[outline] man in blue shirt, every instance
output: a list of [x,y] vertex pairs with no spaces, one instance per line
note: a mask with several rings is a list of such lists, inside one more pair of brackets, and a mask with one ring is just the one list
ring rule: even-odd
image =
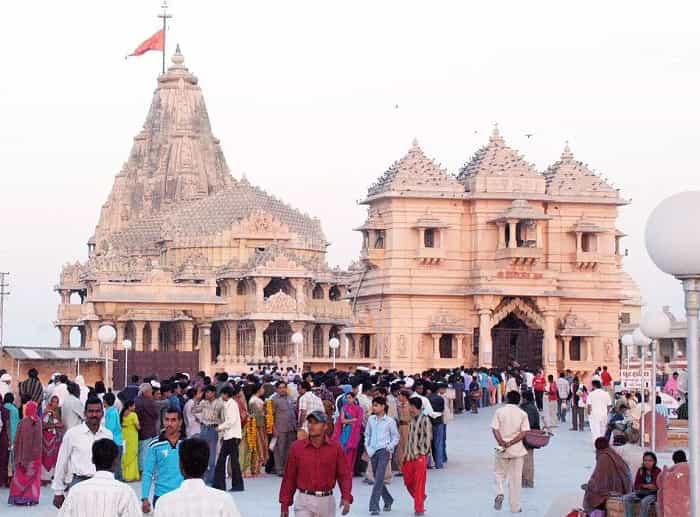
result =
[[164,424],[164,432],[149,444],[144,466],[142,481],[142,507],[143,513],[149,513],[151,509],[150,498],[151,486],[155,478],[153,506],[155,506],[159,497],[180,487],[183,479],[179,463],[179,449],[181,441],[182,418],[180,412],[170,407],[165,410],[163,418]]
[[369,503],[369,510],[371,515],[380,515],[379,502],[381,496],[384,502],[384,511],[390,511],[394,500],[384,483],[386,469],[391,460],[391,456],[399,441],[399,435],[396,421],[386,414],[388,407],[385,397],[375,397],[372,402],[372,408],[373,414],[369,418],[366,426],[364,443],[366,451],[370,459],[374,476],[374,484]]

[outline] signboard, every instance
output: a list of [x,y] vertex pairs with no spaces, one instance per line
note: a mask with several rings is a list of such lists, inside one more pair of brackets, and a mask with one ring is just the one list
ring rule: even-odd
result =
[[[643,373],[640,368],[632,368],[628,369],[621,369],[620,374],[621,384],[622,390],[630,391],[637,390],[641,390],[642,388],[651,390],[652,384],[652,373],[650,369],[645,369]],[[642,378],[642,373],[644,374]]]

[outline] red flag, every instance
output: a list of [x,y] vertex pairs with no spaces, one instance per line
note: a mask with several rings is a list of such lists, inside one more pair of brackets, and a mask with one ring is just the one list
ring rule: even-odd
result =
[[139,56],[151,50],[160,51],[164,51],[164,31],[165,30],[161,29],[154,34],[139,45],[130,56]]

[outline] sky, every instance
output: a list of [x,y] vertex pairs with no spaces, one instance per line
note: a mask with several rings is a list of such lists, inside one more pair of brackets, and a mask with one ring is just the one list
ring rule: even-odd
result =
[[[188,68],[200,78],[212,125],[234,177],[241,175],[303,211],[320,218],[329,242],[328,263],[345,267],[359,254],[360,237],[351,229],[365,221],[365,207],[357,204],[373,181],[418,138],[423,150],[453,173],[484,143],[496,122],[509,146],[520,151],[541,170],[557,160],[567,140],[576,156],[613,182],[632,203],[621,209],[618,227],[629,234],[622,245],[630,251],[624,267],[637,280],[649,309],[669,305],[681,315],[682,293],[678,282],[655,269],[644,247],[644,228],[649,213],[664,198],[679,191],[700,189],[700,159],[697,151],[700,79],[697,3],[516,1],[466,2],[393,0],[340,2],[316,1],[244,1],[170,0],[168,55],[179,42]],[[0,271],[10,271],[11,295],[6,299],[5,343],[12,345],[57,345],[60,336],[53,326],[59,297],[53,290],[63,263],[86,259],[86,243],[97,222],[100,208],[145,119],[160,68],[159,52],[128,60],[123,57],[159,28],[160,0],[86,1],[37,1],[5,3],[0,22]]]

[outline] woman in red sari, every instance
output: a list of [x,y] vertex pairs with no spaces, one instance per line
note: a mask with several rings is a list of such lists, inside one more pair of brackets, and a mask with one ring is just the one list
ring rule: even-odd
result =
[[43,434],[42,475],[42,482],[47,485],[51,482],[59,451],[62,440],[63,431],[63,427],[59,405],[59,398],[56,396],[52,396],[44,412],[42,420]]
[[41,482],[42,432],[42,423],[37,415],[38,407],[36,402],[30,401],[24,407],[24,418],[19,422],[14,443],[14,453],[15,469],[10,488],[8,504],[19,505],[35,505],[39,503]]
[[334,427],[333,439],[340,444],[345,454],[350,469],[353,470],[355,464],[358,446],[360,439],[364,413],[362,409],[357,402],[354,394],[350,392],[344,396],[344,402]]

